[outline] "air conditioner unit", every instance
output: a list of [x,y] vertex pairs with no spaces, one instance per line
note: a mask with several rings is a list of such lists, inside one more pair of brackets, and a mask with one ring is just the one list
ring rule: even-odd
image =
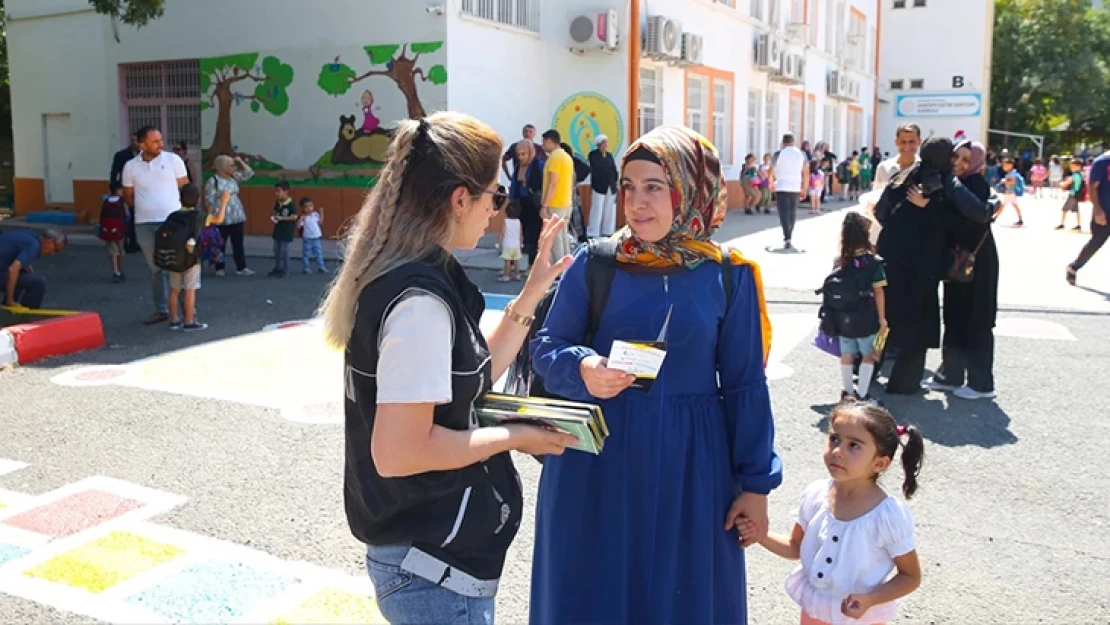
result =
[[786,25],[785,30],[788,37],[794,40],[800,40],[804,38],[808,24],[801,22],[793,22]]
[[840,79],[840,75],[838,71],[834,70],[829,72],[826,83],[827,83],[826,94],[831,98],[838,99],[843,96],[842,86]]
[[850,100],[857,101],[860,99],[860,83],[857,79],[846,79],[846,88],[847,96]]
[[703,65],[703,36],[689,33],[683,33],[682,42],[681,58],[684,64],[691,65]]
[[568,17],[568,42],[571,49],[579,51],[596,50],[615,50],[619,45],[618,14],[616,10],[599,10],[582,13],[571,13]]
[[681,29],[676,21],[664,16],[652,16],[648,18],[643,45],[643,55],[656,59],[677,58],[682,55],[682,40]]
[[756,58],[756,66],[765,71],[777,71],[781,68],[782,60],[783,42],[775,36],[770,34],[761,34],[758,40]]
[[804,55],[798,54],[794,65],[795,71],[794,78],[802,82],[806,81],[806,59]]

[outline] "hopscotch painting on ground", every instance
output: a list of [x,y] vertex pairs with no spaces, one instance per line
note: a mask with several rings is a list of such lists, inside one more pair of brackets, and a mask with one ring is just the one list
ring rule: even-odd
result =
[[[289,562],[247,547],[153,523],[149,519],[183,504],[187,498],[106,477],[90,477],[38,496],[0,490],[0,592],[65,611],[113,623],[385,623],[373,600],[373,589],[366,576],[354,576],[303,562]],[[25,468],[22,462],[0,459],[0,475]]]

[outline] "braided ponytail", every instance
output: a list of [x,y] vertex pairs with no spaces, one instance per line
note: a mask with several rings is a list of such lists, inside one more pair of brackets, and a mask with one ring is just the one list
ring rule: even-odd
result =
[[355,324],[355,312],[362,290],[380,276],[403,264],[424,259],[433,251],[452,248],[455,221],[451,203],[452,194],[462,186],[475,198],[497,179],[502,145],[499,136],[488,125],[462,113],[440,112],[420,121],[406,120],[399,123],[387,158],[374,189],[367,197],[346,237],[344,261],[318,312],[324,319],[324,336],[330,345],[341,349],[347,345]]

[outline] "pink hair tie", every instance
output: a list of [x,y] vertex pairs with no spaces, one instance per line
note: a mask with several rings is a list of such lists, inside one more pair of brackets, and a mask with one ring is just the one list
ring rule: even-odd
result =
[[899,436],[900,437],[906,434],[906,430],[905,426],[898,425],[896,429],[898,437]]

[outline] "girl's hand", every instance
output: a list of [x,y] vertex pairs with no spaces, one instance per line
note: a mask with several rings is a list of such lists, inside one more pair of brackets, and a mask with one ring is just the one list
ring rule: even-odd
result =
[[504,426],[509,432],[511,448],[534,456],[549,455],[561,455],[566,447],[577,444],[578,440],[574,436],[562,431],[535,425],[523,424],[511,424]]
[[583,359],[580,363],[580,374],[590,394],[594,397],[600,399],[611,399],[630,386],[635,380],[635,376],[619,370],[607,368],[607,358],[595,355]]
[[856,619],[861,619],[866,612],[874,605],[872,598],[866,594],[851,594],[843,600],[841,606],[841,610],[844,615]]
[[726,515],[725,526],[726,531],[730,530],[735,527],[740,529],[744,521],[754,525],[754,531],[742,532],[743,536],[740,547],[746,548],[763,540],[767,535],[769,524],[767,508],[767,496],[755,493],[745,492],[737,496]]
[[566,236],[564,227],[565,221],[558,217],[546,219],[539,238],[538,249],[534,266],[530,268],[527,280],[521,292],[521,299],[537,304],[553,283],[574,260],[569,255],[557,260],[553,263],[551,259],[551,250],[555,236]]
[[929,201],[922,193],[922,190],[920,186],[915,186],[910,188],[907,194],[907,198],[911,203],[920,208],[925,208]]

